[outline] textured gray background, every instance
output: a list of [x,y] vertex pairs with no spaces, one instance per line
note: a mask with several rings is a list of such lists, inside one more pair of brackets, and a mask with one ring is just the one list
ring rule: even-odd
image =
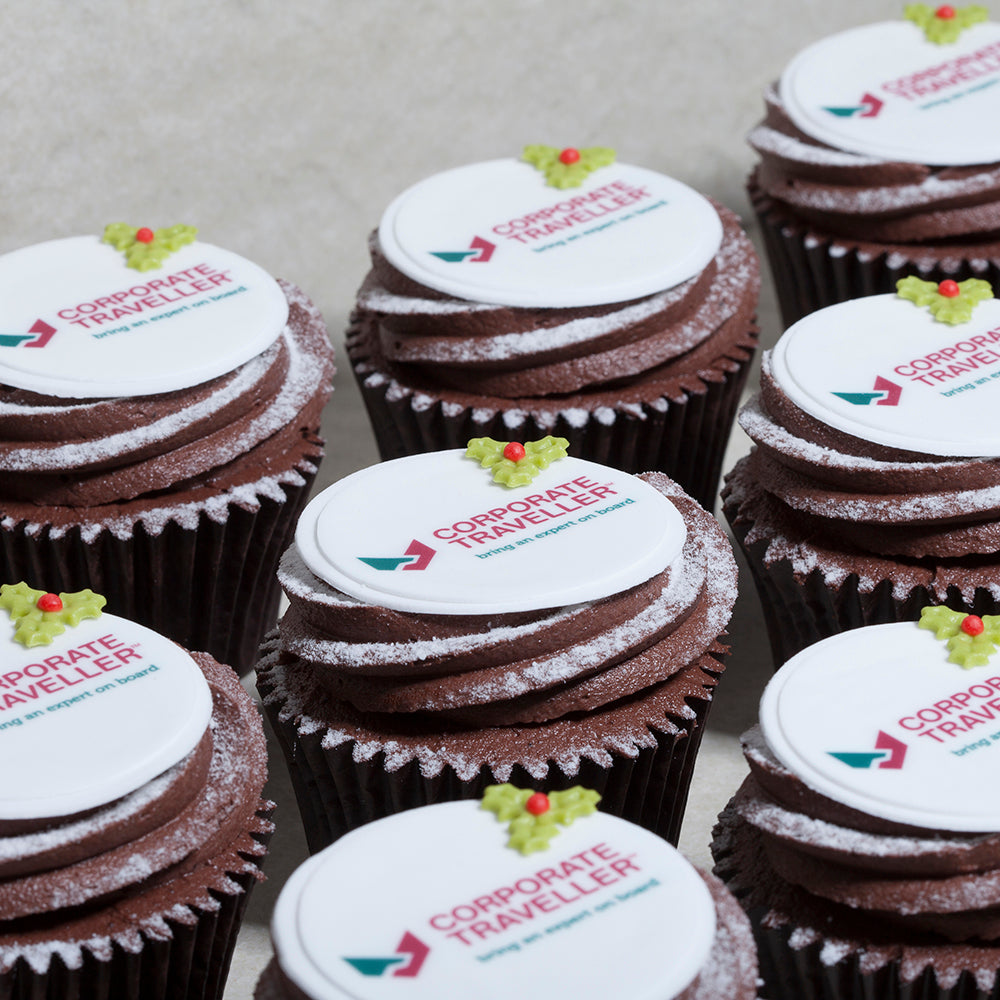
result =
[[[429,174],[474,160],[517,154],[525,143],[614,146],[620,159],[671,174],[747,216],[743,179],[754,159],[743,138],[761,114],[761,91],[801,46],[852,25],[898,17],[903,5],[879,0],[756,0],[689,3],[628,0],[368,0],[364,2],[137,0],[7,0],[0,23],[0,119],[4,164],[0,220],[0,252],[57,237],[100,231],[111,220],[156,227],[181,222],[198,225],[202,239],[236,251],[304,287],[326,314],[341,365],[327,421],[327,481],[377,460],[376,452],[339,344],[355,288],[366,270],[365,238],[394,194]],[[744,572],[742,597],[731,629],[734,651],[699,761],[682,847],[704,865],[711,821],[743,774],[735,736],[756,713],[756,698],[768,671],[755,600]],[[266,926],[275,892],[304,850],[292,798],[280,779],[270,792],[281,804],[269,883],[257,892],[240,944],[227,999],[245,1000],[268,953]],[[777,321],[766,273],[761,319],[767,342],[777,337]],[[738,433],[730,449],[734,456],[747,447]]]

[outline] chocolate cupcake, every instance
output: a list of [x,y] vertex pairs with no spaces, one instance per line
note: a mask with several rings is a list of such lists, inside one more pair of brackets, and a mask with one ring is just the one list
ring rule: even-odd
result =
[[597,151],[528,147],[526,161],[498,160],[452,170],[415,185],[391,204],[371,242],[372,269],[362,286],[346,344],[384,459],[457,447],[476,436],[526,440],[552,434],[568,438],[573,454],[629,472],[664,470],[708,509],[714,504],[724,449],[757,338],[754,316],[759,288],[759,261],[735,216],[677,181],[645,169],[609,162],[588,172],[581,169]]
[[266,774],[266,749],[259,715],[231,669],[203,653],[190,653],[141,625],[99,612],[103,600],[90,592],[46,594],[21,585],[0,587],[3,674],[0,680],[0,740],[6,762],[0,784],[0,996],[58,1000],[69,996],[100,1000],[152,1000],[187,997],[220,998],[249,891],[258,879],[271,829],[270,804],[260,798]]
[[605,809],[676,841],[703,726],[727,648],[720,643],[736,596],[736,572],[728,542],[716,522],[661,473],[636,477],[571,457],[553,462],[530,484],[506,490],[459,450],[398,459],[350,476],[312,500],[278,574],[292,606],[263,648],[257,683],[290,769],[312,852],[361,824],[415,806],[480,796],[485,786],[499,781],[534,782],[547,791],[581,782],[600,791]]
[[[1000,301],[972,301],[990,290],[973,282],[951,288],[910,278],[900,287],[930,305],[919,305],[898,295],[873,296],[821,309],[791,327],[763,362],[760,394],[742,410],[739,421],[756,446],[729,474],[723,494],[724,511],[749,562],[760,596],[776,665],[811,643],[837,632],[863,625],[915,619],[924,604],[945,604],[958,610],[994,614],[1000,606],[1000,439],[993,426],[1000,380]],[[953,325],[936,317],[965,315],[969,318]]]
[[767,115],[748,138],[762,160],[749,179],[749,191],[762,231],[785,325],[821,307],[866,295],[890,292],[900,278],[913,274],[935,281],[980,278],[1000,283],[1000,140],[992,124],[1000,110],[999,24],[985,22],[985,8],[909,4],[905,20],[864,26],[826,38],[801,52],[766,95]]
[[1000,679],[996,676],[997,623],[936,607],[923,622],[873,626],[831,637],[799,654],[776,674],[761,700],[761,726],[743,738],[751,774],[721,816],[712,847],[718,873],[748,911],[757,940],[766,995],[774,1000],[867,1000],[873,996],[890,1000],[984,1000],[1000,991],[1000,814],[994,796],[981,793],[996,783],[1000,721]]
[[[506,785],[489,787],[483,802],[448,802],[384,819],[353,833],[309,860],[294,873],[279,897],[271,929],[276,955],[255,991],[255,1000],[333,1000],[380,997],[385,977],[407,977],[421,996],[547,995],[675,1000],[755,1000],[758,970],[747,917],[717,879],[699,872],[662,839],[612,816],[593,812],[596,795],[577,788],[547,796]],[[381,873],[374,886],[369,873]]]
[[321,315],[296,287],[276,281],[247,259],[195,240],[187,226],[157,231],[109,228],[109,239],[127,248],[124,252],[93,236],[44,243],[0,258],[4,329],[0,342],[0,565],[1,576],[59,590],[93,589],[107,596],[109,610],[147,625],[190,648],[202,649],[242,671],[250,667],[260,638],[276,617],[279,592],[272,576],[323,455],[318,419],[331,390],[332,355]]

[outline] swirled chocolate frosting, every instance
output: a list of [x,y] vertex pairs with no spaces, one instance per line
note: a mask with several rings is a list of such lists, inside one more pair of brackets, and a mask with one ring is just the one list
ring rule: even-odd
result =
[[157,518],[183,516],[184,505],[204,503],[214,494],[250,487],[288,468],[288,455],[302,448],[303,433],[318,426],[320,412],[329,394],[333,370],[331,350],[321,315],[295,286],[280,283],[289,303],[289,322],[277,341],[266,351],[227,374],[191,388],[151,396],[114,399],[67,400],[0,385],[0,514],[11,521],[44,521],[56,530],[84,520],[127,532],[139,517],[155,532]]
[[202,652],[192,654],[210,684],[214,706],[210,726],[198,746],[175,766],[123,798],[87,813],[44,822],[8,821],[0,829],[0,971],[23,959],[42,970],[55,953],[71,968],[89,951],[100,957],[114,942],[136,941],[139,930],[170,934],[163,917],[183,920],[185,906],[215,909],[212,893],[235,891],[228,873],[255,872],[265,849],[254,838],[269,835],[271,825],[257,814],[262,807],[260,796],[266,775],[266,750],[259,716],[232,671]]
[[545,400],[565,410],[643,401],[674,395],[689,386],[684,379],[717,378],[748,358],[756,342],[752,322],[759,288],[759,262],[735,215],[716,204],[724,229],[722,246],[705,270],[674,288],[633,301],[585,308],[520,308],[458,300],[415,283],[387,262],[374,235],[370,246],[372,269],[359,290],[357,324],[347,341],[361,379],[390,377],[411,389],[432,391],[459,406],[512,405],[519,400]]
[[[293,547],[285,555],[278,575],[291,604],[280,624],[280,649],[264,659],[262,670],[277,684],[275,668],[280,666],[283,710],[331,726],[327,741],[355,739],[362,745],[373,728],[393,735],[383,746],[390,770],[415,759],[428,774],[449,763],[459,774],[474,773],[486,759],[503,775],[526,753],[536,771],[559,759],[571,774],[581,755],[600,755],[610,732],[631,727],[639,741],[650,736],[645,727],[655,717],[691,718],[685,698],[702,698],[714,682],[711,672],[736,594],[736,574],[730,546],[714,519],[662,474],[650,472],[642,477],[671,500],[684,517],[688,536],[681,555],[670,567],[642,584],[602,600],[535,612],[481,616],[437,616],[399,612],[353,599],[314,577]],[[597,711],[607,718],[588,733],[585,719]],[[651,693],[656,704],[642,702]]]
[[867,927],[880,937],[916,932],[923,940],[996,942],[1000,935],[1000,833],[967,834],[921,829],[888,821],[848,808],[813,791],[774,757],[757,728],[744,736],[744,752],[752,772],[728,808],[756,832],[771,867],[784,881],[824,904],[832,904],[837,920],[862,934]]
[[[955,257],[976,255],[961,248],[960,244],[990,244],[1000,239],[1000,163],[958,167],[887,161],[830,147],[800,131],[789,119],[776,87],[769,88],[766,94],[766,116],[747,138],[762,159],[751,179],[751,188],[787,209],[792,218],[812,224],[818,231],[851,239],[882,244],[955,243]],[[947,156],[947,142],[942,139],[942,152]]]
[[885,447],[836,430],[804,413],[783,393],[771,374],[768,356],[763,359],[760,393],[740,412],[740,424],[757,446],[729,478],[726,504],[737,519],[754,521],[744,543],[766,542],[765,563],[788,559],[802,576],[817,568],[836,586],[852,573],[857,573],[865,590],[881,579],[892,579],[898,598],[920,585],[943,596],[955,586],[971,601],[975,587],[997,588],[991,567],[1000,548],[1000,460],[989,458],[946,458]]

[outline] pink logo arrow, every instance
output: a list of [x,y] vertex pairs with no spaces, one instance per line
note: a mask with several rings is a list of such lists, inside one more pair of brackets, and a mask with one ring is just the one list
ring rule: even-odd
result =
[[396,968],[393,972],[393,976],[402,977],[415,977],[419,972],[430,950],[427,946],[414,935],[407,930],[396,950],[397,953],[411,955],[410,960],[406,965]]
[[437,551],[415,539],[405,551],[405,555],[417,557],[415,561],[407,564],[402,567],[405,570],[425,570]]
[[907,745],[883,731],[879,731],[875,746],[877,750],[886,750],[890,751],[889,757],[879,762],[878,767],[882,769],[902,769],[907,751]]
[[24,346],[38,348],[44,347],[56,332],[56,329],[40,319],[35,324],[30,327],[28,332],[40,335],[36,339],[25,343]]
[[470,242],[470,248],[481,251],[477,256],[469,258],[469,262],[488,262],[491,258],[497,246],[477,236]]
[[867,106],[867,110],[862,112],[858,117],[876,117],[884,106],[882,101],[870,93],[865,93],[862,98],[862,104]]
[[886,397],[877,401],[876,405],[883,406],[897,406],[901,395],[902,387],[888,380],[881,376],[877,376],[873,388],[877,391],[884,391],[887,393]]

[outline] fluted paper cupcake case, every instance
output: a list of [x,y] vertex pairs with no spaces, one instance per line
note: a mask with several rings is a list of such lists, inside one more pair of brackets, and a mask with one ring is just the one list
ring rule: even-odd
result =
[[276,620],[281,591],[274,574],[281,553],[289,544],[322,458],[322,441],[314,434],[306,434],[292,464],[251,484],[226,491],[206,490],[206,499],[186,504],[141,504],[134,519],[116,515],[112,507],[80,517],[75,525],[56,529],[44,520],[46,508],[39,508],[39,522],[9,518],[0,507],[0,563],[5,581],[24,581],[37,588],[55,592],[90,588],[107,597],[106,611],[148,626],[189,649],[203,650],[242,673],[252,667],[261,638]]
[[960,281],[973,277],[989,281],[994,288],[1000,288],[1000,241],[971,244],[949,243],[923,245],[883,244],[848,239],[822,233],[805,222],[796,220],[761,190],[751,175],[748,191],[761,228],[765,251],[778,297],[783,324],[787,327],[806,315],[826,306],[869,295],[896,292],[896,281],[911,275],[938,282],[948,279]]
[[262,878],[260,867],[274,828],[270,820],[275,804],[261,800],[250,828],[229,850],[207,891],[189,890],[184,877],[154,886],[158,893],[170,892],[160,912],[137,923],[134,929],[120,930],[108,936],[91,936],[74,941],[65,923],[54,926],[49,939],[44,932],[33,933],[29,944],[0,947],[0,1000],[221,1000],[238,933],[253,885]]
[[550,434],[567,438],[571,455],[632,473],[664,471],[709,511],[714,508],[724,453],[757,342],[758,328],[752,324],[738,340],[733,349],[713,367],[677,377],[682,387],[673,397],[659,393],[654,379],[640,380],[628,387],[643,400],[610,406],[596,402],[588,408],[560,405],[559,399],[510,399],[505,406],[445,389],[437,390],[405,385],[373,362],[356,314],[347,333],[347,350],[373,427],[382,460],[465,446],[471,438],[485,436],[500,440],[536,440]]
[[[605,764],[583,756],[577,769],[568,774],[555,760],[548,759],[543,779],[531,774],[521,762],[498,774],[485,762],[470,776],[463,776],[446,763],[434,775],[424,775],[416,759],[394,768],[386,765],[386,754],[392,750],[392,736],[385,736],[375,752],[368,741],[332,740],[324,714],[325,695],[317,685],[308,686],[308,699],[303,698],[300,678],[294,700],[285,686],[285,660],[276,633],[265,639],[258,671],[258,689],[284,755],[296,795],[310,852],[317,852],[356,827],[394,813],[439,802],[481,797],[485,786],[506,780],[520,786],[555,790],[581,784],[602,794],[601,810],[642,825],[675,844],[678,839],[692,773],[711,702],[713,688],[724,669],[725,648],[716,643],[699,661],[702,697],[685,697],[690,718],[661,715],[646,724],[649,736],[631,755],[614,746],[610,737],[599,753]],[[581,728],[595,729],[601,712],[590,712],[578,719]],[[666,684],[628,700],[654,700]],[[297,708],[300,699],[308,702],[305,711]],[[426,744],[434,746],[432,734]]]
[[[943,604],[955,610],[979,615],[1000,613],[1000,601],[994,592],[982,586],[973,587],[971,600],[956,586],[935,589],[931,580],[933,565],[925,570],[929,585],[901,589],[898,581],[889,577],[870,579],[860,573],[837,573],[837,581],[831,581],[818,565],[805,572],[786,558],[766,557],[773,537],[747,539],[756,524],[752,514],[733,492],[731,475],[723,492],[723,512],[732,530],[733,536],[746,560],[758,594],[776,669],[801,650],[829,636],[863,626],[919,620],[922,607]],[[838,553],[841,563],[851,558],[849,552]],[[795,544],[809,547],[809,540],[799,538]],[[816,563],[822,560],[822,552],[816,548]],[[1000,583],[999,564],[993,577]],[[891,560],[878,560],[891,569]],[[860,553],[855,557],[859,563],[866,558]]]

